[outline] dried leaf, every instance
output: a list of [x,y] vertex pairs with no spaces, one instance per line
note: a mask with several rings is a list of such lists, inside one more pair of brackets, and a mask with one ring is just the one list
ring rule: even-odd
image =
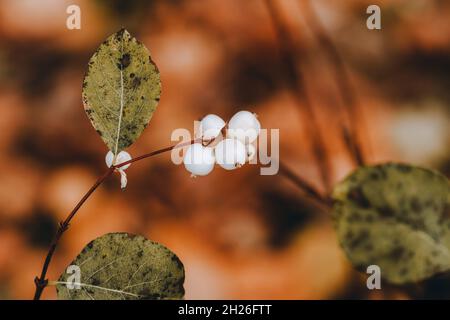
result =
[[370,265],[378,265],[381,269],[381,276],[390,282],[398,284],[420,281],[438,273],[450,271],[450,190],[448,178],[434,171],[408,165],[393,163],[360,168],[335,187],[333,194],[335,204],[333,209],[337,233],[340,242],[352,263],[358,268],[364,270]]
[[147,48],[123,29],[109,37],[100,46],[90,60],[88,70],[84,79],[82,96],[85,110],[94,127],[100,135],[110,150],[116,155],[122,150],[128,147],[137,139],[148,124],[156,108],[160,98],[161,86],[159,71],[151,59]]
[[[176,255],[162,245],[148,240],[141,236],[124,233],[109,233],[94,240],[88,244],[71,264],[79,267],[81,271],[79,282],[73,281],[70,274],[64,272],[60,277],[57,283],[57,289],[58,299],[86,300],[145,299],[181,299],[184,295],[184,267]],[[68,287],[68,284],[80,285],[78,289]]]

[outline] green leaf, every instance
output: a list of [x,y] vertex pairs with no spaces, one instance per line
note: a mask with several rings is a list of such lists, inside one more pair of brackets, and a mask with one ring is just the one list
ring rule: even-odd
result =
[[[56,284],[58,299],[87,300],[141,299],[181,299],[184,295],[184,267],[176,255],[162,245],[148,240],[141,236],[124,233],[109,233],[94,240],[88,244],[70,265],[74,265],[80,268],[80,279],[69,278],[74,274],[63,272]],[[67,287],[67,284],[79,284],[79,289]]]
[[446,177],[434,171],[404,164],[389,163],[370,167],[359,168],[336,186],[333,193],[335,226],[340,243],[354,266],[365,271],[368,265],[378,265],[381,269],[381,276],[389,282],[399,284],[419,281],[436,274],[450,270],[450,186]]
[[90,60],[88,70],[84,79],[82,96],[85,110],[92,124],[108,147],[115,155],[132,144],[137,139],[148,124],[156,108],[160,98],[161,86],[159,71],[151,59],[147,48],[123,29],[109,37],[100,46]]

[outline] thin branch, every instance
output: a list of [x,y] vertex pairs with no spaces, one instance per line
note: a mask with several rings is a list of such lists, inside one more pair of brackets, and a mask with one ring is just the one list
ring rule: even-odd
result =
[[357,113],[358,104],[356,97],[352,88],[349,76],[343,60],[337,48],[318,18],[309,0],[301,0],[300,2],[309,27],[310,27],[319,44],[331,62],[334,79],[339,89],[343,100],[344,108],[347,112],[348,118],[348,123],[342,126],[342,130],[343,138],[349,151],[357,165],[363,165],[365,162],[363,153],[358,139],[357,132],[355,127],[358,120]]
[[280,161],[279,166],[279,173],[283,175],[291,181],[297,186],[308,196],[327,209],[330,209],[332,203],[329,198],[325,197],[312,186],[305,180],[294,172]]
[[[131,163],[157,155],[163,153],[176,149],[185,147],[195,143],[199,143],[202,142],[202,139],[194,139],[187,142],[181,143],[151,152],[134,158],[125,162],[113,166],[113,168],[117,169]],[[205,145],[209,145],[213,140],[209,142]]]
[[41,273],[40,277],[36,277],[34,281],[35,281],[36,288],[34,298],[34,300],[39,300],[44,289],[48,283],[46,276],[48,268],[59,241],[64,232],[69,228],[70,222],[77,212],[94,191],[114,172],[114,168],[110,167],[102,176],[100,176],[94,184],[77,204],[63,222],[60,222],[59,227],[55,236],[51,244],[48,252],[45,259]]
[[291,38],[288,30],[284,23],[279,11],[273,0],[266,0],[265,3],[278,39],[280,43],[280,51],[282,60],[287,79],[287,83],[293,93],[298,104],[303,104],[308,120],[309,135],[313,143],[313,153],[315,160],[319,167],[319,171],[322,183],[328,192],[331,186],[330,175],[330,166],[326,151],[325,143],[320,129],[318,120],[314,111],[310,98],[306,89],[304,77],[298,66],[297,55],[294,53],[298,50],[294,47],[294,42]]
[[97,180],[94,184],[77,204],[63,222],[60,222],[58,229],[47,254],[44,262],[40,276],[35,278],[36,291],[35,291],[34,300],[39,300],[43,291],[48,284],[48,280],[46,279],[47,271],[55,251],[60,239],[64,233],[69,227],[71,221],[80,208],[99,186],[117,169],[130,163],[154,156],[178,148],[184,147],[201,140],[192,140],[185,143],[180,143],[176,145],[168,147],[148,153],[117,165],[111,167],[101,176]]

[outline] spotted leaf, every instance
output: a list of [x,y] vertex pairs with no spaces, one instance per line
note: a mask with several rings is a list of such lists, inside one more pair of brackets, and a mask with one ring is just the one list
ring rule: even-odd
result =
[[381,269],[381,276],[392,283],[400,284],[420,281],[436,274],[450,271],[450,214],[449,210],[450,190],[448,179],[435,171],[403,164],[390,163],[376,166],[359,168],[334,188],[333,197],[335,202],[333,210],[337,234],[341,244],[352,263],[359,269],[364,270],[370,265],[378,265]]
[[[184,295],[184,267],[176,255],[162,245],[148,240],[141,236],[124,233],[109,233],[98,238],[89,243],[62,274],[56,283],[58,299],[85,300],[150,299],[181,299]],[[75,275],[76,269],[80,270],[78,280]]]
[[91,58],[83,84],[82,98],[85,110],[92,124],[108,147],[115,155],[132,144],[137,139],[148,124],[156,108],[160,98],[161,86],[159,71],[151,59],[147,48],[123,29],[109,37],[100,46]]

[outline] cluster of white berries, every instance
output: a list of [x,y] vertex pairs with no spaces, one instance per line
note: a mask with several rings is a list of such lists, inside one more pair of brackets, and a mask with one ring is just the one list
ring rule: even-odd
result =
[[[129,153],[128,153],[124,151],[119,152],[115,158],[114,160],[114,155],[110,150],[106,155],[105,159],[106,165],[110,168],[113,164],[116,165],[126,162],[132,159]],[[126,187],[127,183],[127,177],[125,171],[125,170],[130,167],[131,164],[127,164],[117,169],[115,169],[119,172],[121,176],[121,188],[123,189]]]
[[[195,143],[189,146],[185,154],[183,161],[186,169],[194,176],[204,176],[208,174],[213,170],[215,163],[227,170],[232,170],[240,167],[248,161],[252,160],[256,153],[255,147],[252,143],[256,140],[260,132],[260,124],[255,114],[248,111],[238,111],[230,120],[227,125],[219,116],[212,114],[206,116],[201,120],[197,138],[201,138],[202,143]],[[223,129],[226,129],[226,136],[223,140],[218,139]]]

